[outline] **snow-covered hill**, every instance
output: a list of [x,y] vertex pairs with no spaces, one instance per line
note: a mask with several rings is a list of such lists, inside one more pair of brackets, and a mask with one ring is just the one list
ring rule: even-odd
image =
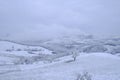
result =
[[64,36],[60,38],[55,38],[50,40],[42,41],[30,41],[30,42],[28,41],[24,43],[33,44],[40,45],[45,47],[53,51],[57,54],[60,54],[65,55],[70,54],[70,52],[74,50],[74,51],[77,50],[79,52],[91,53],[96,52],[103,52],[107,53],[105,52],[112,54],[118,54],[116,55],[120,54],[120,39],[119,37],[115,37],[114,39],[114,37],[102,39],[95,38],[94,36],[90,35],[78,35],[74,36]]
[[11,61],[11,64],[17,64],[17,61],[19,65],[19,62],[23,62],[22,63],[26,61],[29,61],[31,58],[34,62],[35,61],[38,59],[34,60],[36,58],[40,59],[41,55],[52,55],[52,51],[49,50],[39,46],[34,46],[24,45],[9,41],[0,41],[0,64],[2,65],[6,64],[10,64]]
[[[45,48],[37,46],[31,46],[19,44],[7,41],[0,41],[0,80],[76,80],[76,76],[78,76],[78,74],[83,74],[81,73],[88,72],[91,76],[92,74],[92,80],[119,80],[120,78],[120,57],[112,54],[119,54],[120,46],[119,44],[117,44],[120,40],[118,39],[108,39],[99,40],[88,37],[81,38],[75,37],[70,38],[68,37],[64,37],[66,38],[62,38],[46,41],[41,44],[42,43],[37,43],[45,47],[47,48]],[[73,58],[71,54],[69,53],[74,52],[80,53],[80,55],[78,56],[76,61],[73,61]],[[54,53],[54,54],[51,53],[55,52]]]
[[36,51],[41,52],[44,54],[51,54],[51,51],[47,49],[43,48],[39,46],[32,46],[20,44],[14,42],[6,41],[0,41],[0,51],[9,51],[7,52],[15,51],[29,51],[38,52]]
[[[71,62],[72,58],[71,56],[67,56],[62,58],[59,58],[58,62],[56,62],[45,64],[40,64],[42,63],[34,64],[37,66],[32,66],[31,70],[30,68],[29,70],[29,66],[26,65],[27,68],[28,66],[28,70],[24,69],[21,71],[15,71],[8,73],[4,74],[0,74],[0,80],[76,80],[77,75],[83,73],[83,72],[87,72],[92,76],[92,80],[119,80],[120,78],[120,58],[117,56],[106,53],[94,53],[90,54],[84,54],[79,56],[76,61],[72,61]],[[25,67],[20,67],[23,68]]]

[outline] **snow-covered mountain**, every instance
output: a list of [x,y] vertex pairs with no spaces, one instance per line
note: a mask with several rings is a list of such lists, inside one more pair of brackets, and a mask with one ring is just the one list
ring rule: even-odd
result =
[[115,38],[114,37],[103,39],[98,39],[91,35],[78,35],[74,36],[63,36],[59,38],[49,39],[51,40],[39,41],[22,42],[25,43],[39,45],[49,49],[53,51],[54,51],[54,53],[62,55],[66,55],[72,53],[70,52],[74,50],[75,51],[88,53],[97,52],[105,52],[113,54],[119,54],[120,52],[120,39],[119,37]]

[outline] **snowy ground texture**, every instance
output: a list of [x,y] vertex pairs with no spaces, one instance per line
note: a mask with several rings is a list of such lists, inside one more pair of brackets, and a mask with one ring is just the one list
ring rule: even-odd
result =
[[[53,55],[52,52],[53,51],[50,51],[41,47],[38,47],[36,48],[32,46],[19,45],[17,44],[8,42],[6,45],[6,42],[0,42],[0,80],[76,80],[78,74],[81,74],[87,72],[91,75],[92,79],[93,80],[120,80],[120,57],[116,55],[114,55],[107,53],[92,53],[86,54],[80,53],[75,62],[73,59],[71,55],[66,56],[57,58],[51,61],[49,60],[41,60],[41,59],[30,64],[14,64],[14,61],[18,61],[17,60],[22,58],[23,59],[27,57],[29,59],[35,59],[33,58],[35,55],[35,58],[40,56],[40,53],[49,55]],[[33,52],[32,53],[32,54],[28,52],[29,51]]]
[[18,66],[13,66],[17,68],[16,70],[11,72],[5,73],[1,73],[0,76],[0,80],[76,80],[76,76],[81,73],[85,72],[89,72],[92,76],[92,80],[120,80],[120,58],[116,56],[110,54],[104,53],[91,53],[93,54],[88,54],[80,55],[78,56],[76,61],[73,61],[71,62],[72,59],[71,56],[67,56],[59,59],[57,62],[47,63],[38,63],[30,65]]

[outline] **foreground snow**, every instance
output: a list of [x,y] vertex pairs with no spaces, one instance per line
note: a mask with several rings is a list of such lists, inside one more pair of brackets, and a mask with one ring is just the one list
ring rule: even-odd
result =
[[[16,67],[18,68],[18,72],[17,70],[12,72],[1,74],[0,75],[0,80],[75,80],[77,75],[78,74],[84,72],[88,72],[92,75],[92,79],[95,80],[119,80],[120,78],[120,58],[118,56],[110,55],[112,54],[102,53],[90,53],[92,54],[88,54],[80,55],[75,62],[73,61],[71,56],[67,56],[59,59],[51,63],[44,63],[42,62],[31,65],[17,66]],[[32,68],[29,68],[30,67]]]

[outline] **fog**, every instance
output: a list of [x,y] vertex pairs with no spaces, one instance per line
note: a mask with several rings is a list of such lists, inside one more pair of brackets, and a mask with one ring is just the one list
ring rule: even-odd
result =
[[101,37],[115,36],[119,36],[120,34],[120,0],[0,0],[0,38],[3,39],[15,39],[22,40],[29,39],[36,40],[44,38],[52,38],[64,35],[68,35],[85,34],[90,34]]

